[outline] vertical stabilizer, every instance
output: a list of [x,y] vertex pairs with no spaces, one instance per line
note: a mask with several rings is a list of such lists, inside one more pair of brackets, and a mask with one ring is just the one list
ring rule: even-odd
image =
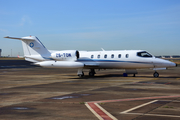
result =
[[50,55],[50,53],[46,48],[37,37],[33,36],[24,37],[20,38],[11,37],[8,36],[4,38],[15,39],[17,39],[22,41],[23,50],[24,52],[24,56],[28,56],[41,55],[43,57],[51,56]]

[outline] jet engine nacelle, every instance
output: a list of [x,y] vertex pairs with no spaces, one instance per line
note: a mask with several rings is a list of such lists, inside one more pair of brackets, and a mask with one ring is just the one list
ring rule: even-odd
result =
[[79,57],[79,51],[75,50],[68,50],[66,51],[61,51],[55,52],[51,54],[51,58],[58,61],[74,61],[78,59]]

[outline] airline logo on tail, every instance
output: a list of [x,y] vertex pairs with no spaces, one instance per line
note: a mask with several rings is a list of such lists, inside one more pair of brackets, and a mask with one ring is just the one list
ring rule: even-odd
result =
[[28,45],[32,48],[34,47],[34,43],[32,42]]

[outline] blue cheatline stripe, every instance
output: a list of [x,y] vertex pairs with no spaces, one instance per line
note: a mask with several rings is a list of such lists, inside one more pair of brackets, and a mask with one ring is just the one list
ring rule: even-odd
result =
[[131,61],[127,61],[113,60],[104,60],[98,59],[94,59],[88,60],[90,59],[85,59],[83,60],[77,60],[77,62],[122,62],[133,63],[146,64],[153,64],[150,62],[145,62]]
[[[126,61],[112,60],[107,60],[93,59],[86,59],[82,60],[83,59],[75,61],[76,62],[122,62],[133,63],[146,64],[153,64],[150,62],[144,62],[130,61]],[[55,59],[44,57],[43,56],[44,59],[53,60]]]

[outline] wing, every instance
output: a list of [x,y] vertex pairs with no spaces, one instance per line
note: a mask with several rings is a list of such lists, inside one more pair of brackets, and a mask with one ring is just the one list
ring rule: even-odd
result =
[[99,66],[99,64],[93,60],[89,58],[85,57],[81,57],[83,58],[79,58],[76,62],[80,62],[84,64],[84,68],[98,68]]

